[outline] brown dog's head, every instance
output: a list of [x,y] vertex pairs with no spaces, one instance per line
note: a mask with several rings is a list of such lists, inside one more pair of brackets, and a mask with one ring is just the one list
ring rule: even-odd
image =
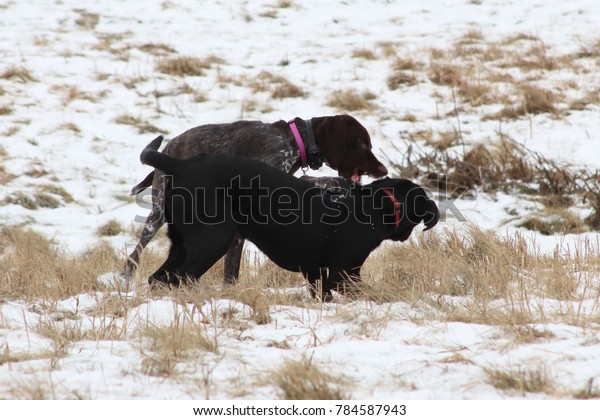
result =
[[331,168],[338,170],[339,175],[355,183],[360,183],[360,176],[366,174],[376,179],[385,176],[388,172],[386,168],[374,155],[371,151],[372,147],[370,137],[366,129],[354,118],[348,115],[314,118],[315,136],[321,152]]

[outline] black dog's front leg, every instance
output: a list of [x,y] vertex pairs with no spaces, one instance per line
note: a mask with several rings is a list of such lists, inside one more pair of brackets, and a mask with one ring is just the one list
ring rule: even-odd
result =
[[347,270],[330,270],[328,288],[344,295],[355,295],[360,291],[363,284],[360,275],[360,267]]
[[323,301],[332,301],[331,288],[327,286],[329,285],[329,278],[327,269],[320,269],[313,272],[308,273],[304,276],[307,278],[309,291],[312,298],[316,298],[319,297]]

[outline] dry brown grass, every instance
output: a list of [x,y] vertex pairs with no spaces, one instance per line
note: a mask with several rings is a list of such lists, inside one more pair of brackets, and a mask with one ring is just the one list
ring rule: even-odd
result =
[[533,215],[518,225],[527,229],[537,231],[545,235],[562,234],[560,235],[571,234],[579,234],[586,230],[584,221],[577,215],[570,210],[552,207],[546,207],[544,211],[539,214]]
[[552,379],[544,366],[534,368],[513,368],[509,369],[489,368],[484,369],[488,382],[496,388],[505,391],[516,391],[523,395],[526,393],[543,393],[552,395],[556,392],[556,388]]
[[104,245],[100,245],[77,256],[64,255],[50,240],[35,232],[17,227],[4,227],[0,233],[1,242],[0,249],[0,278],[0,300],[19,299],[30,301],[41,298],[51,301],[66,298],[81,293],[98,290],[97,276],[113,269],[120,261],[113,250]]
[[13,65],[9,65],[5,70],[0,73],[0,79],[17,80],[24,83],[27,82],[33,82],[37,80],[29,69],[24,66]]
[[502,110],[497,113],[485,116],[483,120],[508,119],[514,119],[531,114],[541,114],[545,113],[554,114],[559,114],[558,104],[561,100],[561,96],[551,91],[527,84],[522,84],[517,86],[517,94],[519,98],[517,105],[507,105]]
[[249,85],[254,92],[270,92],[272,99],[278,99],[300,97],[306,96],[303,89],[291,82],[285,77],[266,71],[261,71],[258,75],[249,81]]
[[367,60],[375,60],[377,57],[374,51],[371,50],[366,48],[361,48],[363,49],[356,49],[352,51],[352,57],[355,58],[359,58]]
[[437,234],[417,236],[409,246],[391,248],[369,263],[383,267],[379,276],[382,280],[374,285],[371,293],[380,294],[379,298],[385,301],[399,300],[413,303],[427,295],[440,296],[471,296],[476,300],[485,302],[509,296],[511,289],[510,285],[518,281],[517,270],[526,269],[530,259],[524,250],[525,245],[519,237],[517,243],[501,239],[493,234],[473,228],[464,234],[454,231],[447,231]]
[[206,70],[210,68],[214,64],[222,64],[223,60],[215,56],[208,56],[203,59],[191,56],[179,56],[181,57],[159,59],[156,65],[157,71],[170,75],[182,77],[187,76],[203,76]]
[[130,125],[138,129],[139,134],[152,133],[159,133],[163,131],[159,128],[158,128],[149,122],[139,117],[136,117],[129,114],[123,114],[116,117],[115,120],[116,123],[126,125]]
[[144,357],[142,361],[142,372],[148,376],[169,377],[177,374],[176,366],[179,362],[195,358],[206,352],[216,353],[218,349],[216,339],[210,336],[206,325],[198,324],[179,315],[171,325],[161,327],[148,325],[139,332],[142,338],[149,342],[143,349]]
[[0,116],[4,116],[12,114],[13,110],[13,108],[9,105],[0,105]]
[[97,230],[97,234],[100,236],[115,236],[120,234],[123,232],[123,228],[121,224],[116,220],[113,219],[100,226]]
[[332,92],[327,105],[336,108],[340,110],[349,112],[365,110],[374,110],[376,107],[373,101],[377,97],[372,93],[367,91],[361,92],[351,89],[349,90],[340,90]]
[[[62,188],[48,184],[46,185],[35,187],[33,192],[29,193],[21,191],[9,194],[1,203],[2,205],[13,204],[19,205],[29,210],[36,210],[39,208],[57,208],[62,206],[66,203],[70,203],[74,201],[71,195]],[[12,178],[10,174],[5,174],[4,178],[7,182]],[[2,170],[0,170],[0,179],[3,179]]]
[[414,85],[418,83],[418,79],[410,72],[405,71],[401,70],[395,70],[388,78],[386,82],[389,89],[392,90],[398,89],[402,86],[410,86]]
[[1,185],[5,185],[13,179],[15,178],[15,175],[7,171],[5,167],[2,165],[0,165],[0,183]]
[[[537,37],[526,34],[518,34],[504,39],[488,40],[479,29],[473,29],[457,39],[451,48],[422,51],[419,56],[429,56],[429,63],[423,64],[410,58],[400,59],[396,49],[391,55],[396,61],[392,62],[388,83],[389,89],[396,89],[401,86],[424,82],[420,74],[425,74],[431,82],[442,88],[436,93],[441,101],[459,101],[474,108],[494,104],[504,104],[502,111],[484,114],[483,120],[516,119],[525,115],[548,113],[559,118],[564,109],[583,109],[600,101],[597,89],[592,88],[583,94],[575,79],[580,79],[582,74],[588,74],[596,65],[596,45],[582,46],[581,51],[566,55],[554,52],[552,48]],[[565,82],[565,74],[571,74],[573,78]]]
[[[585,224],[594,229],[598,226],[600,218],[600,200],[595,193],[600,190],[600,176],[597,170],[593,172],[586,168],[565,166],[545,157],[541,154],[530,150],[501,133],[497,141],[491,140],[485,144],[479,143],[468,148],[463,145],[461,135],[457,130],[435,133],[431,130],[414,132],[403,153],[403,161],[389,164],[402,177],[416,179],[420,179],[423,185],[454,197],[464,194],[471,194],[477,190],[492,192],[502,191],[513,194],[521,194],[544,205],[546,209],[542,215],[533,215],[527,223],[528,228],[536,228],[546,233],[579,233],[585,229]],[[578,198],[592,208],[592,213],[583,220],[566,210]],[[420,149],[417,142],[422,142],[432,147],[429,151]],[[456,149],[462,145],[464,153]]]
[[274,383],[279,390],[282,399],[289,400],[338,400],[349,399],[350,397],[342,388],[340,384],[341,380],[326,373],[313,364],[311,360],[305,358],[299,361],[288,361],[278,370],[273,373],[269,382]]
[[176,53],[176,49],[166,44],[160,43],[156,43],[152,42],[150,43],[145,43],[137,45],[136,44],[136,48],[144,52],[154,56],[163,56]]
[[100,20],[100,15],[96,13],[92,13],[82,9],[75,9],[74,11],[78,13],[79,17],[75,21],[76,25],[83,29],[90,30],[94,30]]
[[57,195],[47,192],[42,188],[37,188],[35,192],[29,193],[18,191],[7,196],[1,203],[2,205],[15,204],[29,210],[36,210],[40,208],[46,208],[53,209],[58,208],[64,205],[64,201],[60,199]]
[[[598,250],[588,249],[583,246],[570,254],[541,255],[529,249],[531,245],[521,235],[503,239],[492,233],[482,231],[470,226],[466,231],[444,230],[416,236],[407,245],[388,248],[371,257],[362,271],[370,287],[362,291],[365,298],[380,302],[404,301],[412,305],[425,303],[435,310],[435,319],[445,316],[446,320],[453,321],[483,323],[488,325],[525,326],[537,322],[545,323],[554,315],[579,325],[585,325],[594,317],[589,313],[578,318],[576,313],[550,314],[536,311],[533,299],[546,298],[577,302],[586,299],[600,299],[600,294],[586,292],[593,284],[592,275],[600,265]],[[582,275],[573,271],[576,266],[585,266],[589,275]]]
[[73,85],[66,85],[54,85],[50,87],[50,91],[54,93],[60,94],[62,97],[62,104],[67,105],[73,101],[78,100],[84,100],[92,102],[96,102],[102,96],[106,94],[94,95],[90,93],[82,91],[79,86]]

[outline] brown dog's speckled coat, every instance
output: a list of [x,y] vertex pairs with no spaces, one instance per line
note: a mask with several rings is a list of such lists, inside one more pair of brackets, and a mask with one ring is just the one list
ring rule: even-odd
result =
[[[190,129],[170,141],[163,151],[164,154],[181,159],[190,158],[200,153],[219,154],[231,154],[255,159],[288,173],[295,173],[300,167],[300,157],[297,146],[287,122],[264,123],[257,121],[240,121],[232,123],[204,125]],[[326,164],[337,171],[340,176],[349,179],[365,174],[378,178],[387,175],[387,168],[373,155],[370,137],[366,129],[353,117],[346,115],[318,117],[311,119],[315,139]],[[132,189],[132,194],[136,194],[152,185],[152,209],[146,221],[138,244],[129,257],[123,274],[128,280],[132,276],[139,263],[141,252],[165,222],[164,211],[164,201],[165,181],[160,172],[153,171],[141,182]],[[224,276],[226,281],[232,282],[238,277],[244,238],[236,234],[226,255]],[[298,126],[303,139],[306,134],[305,125],[301,123]]]

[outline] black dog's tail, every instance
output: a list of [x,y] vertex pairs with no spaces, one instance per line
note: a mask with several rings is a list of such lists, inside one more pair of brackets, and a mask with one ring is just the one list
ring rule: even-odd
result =
[[180,160],[159,152],[157,152],[163,140],[163,136],[159,136],[148,144],[143,150],[140,155],[140,159],[143,164],[149,165],[168,174],[173,175],[181,164]]

